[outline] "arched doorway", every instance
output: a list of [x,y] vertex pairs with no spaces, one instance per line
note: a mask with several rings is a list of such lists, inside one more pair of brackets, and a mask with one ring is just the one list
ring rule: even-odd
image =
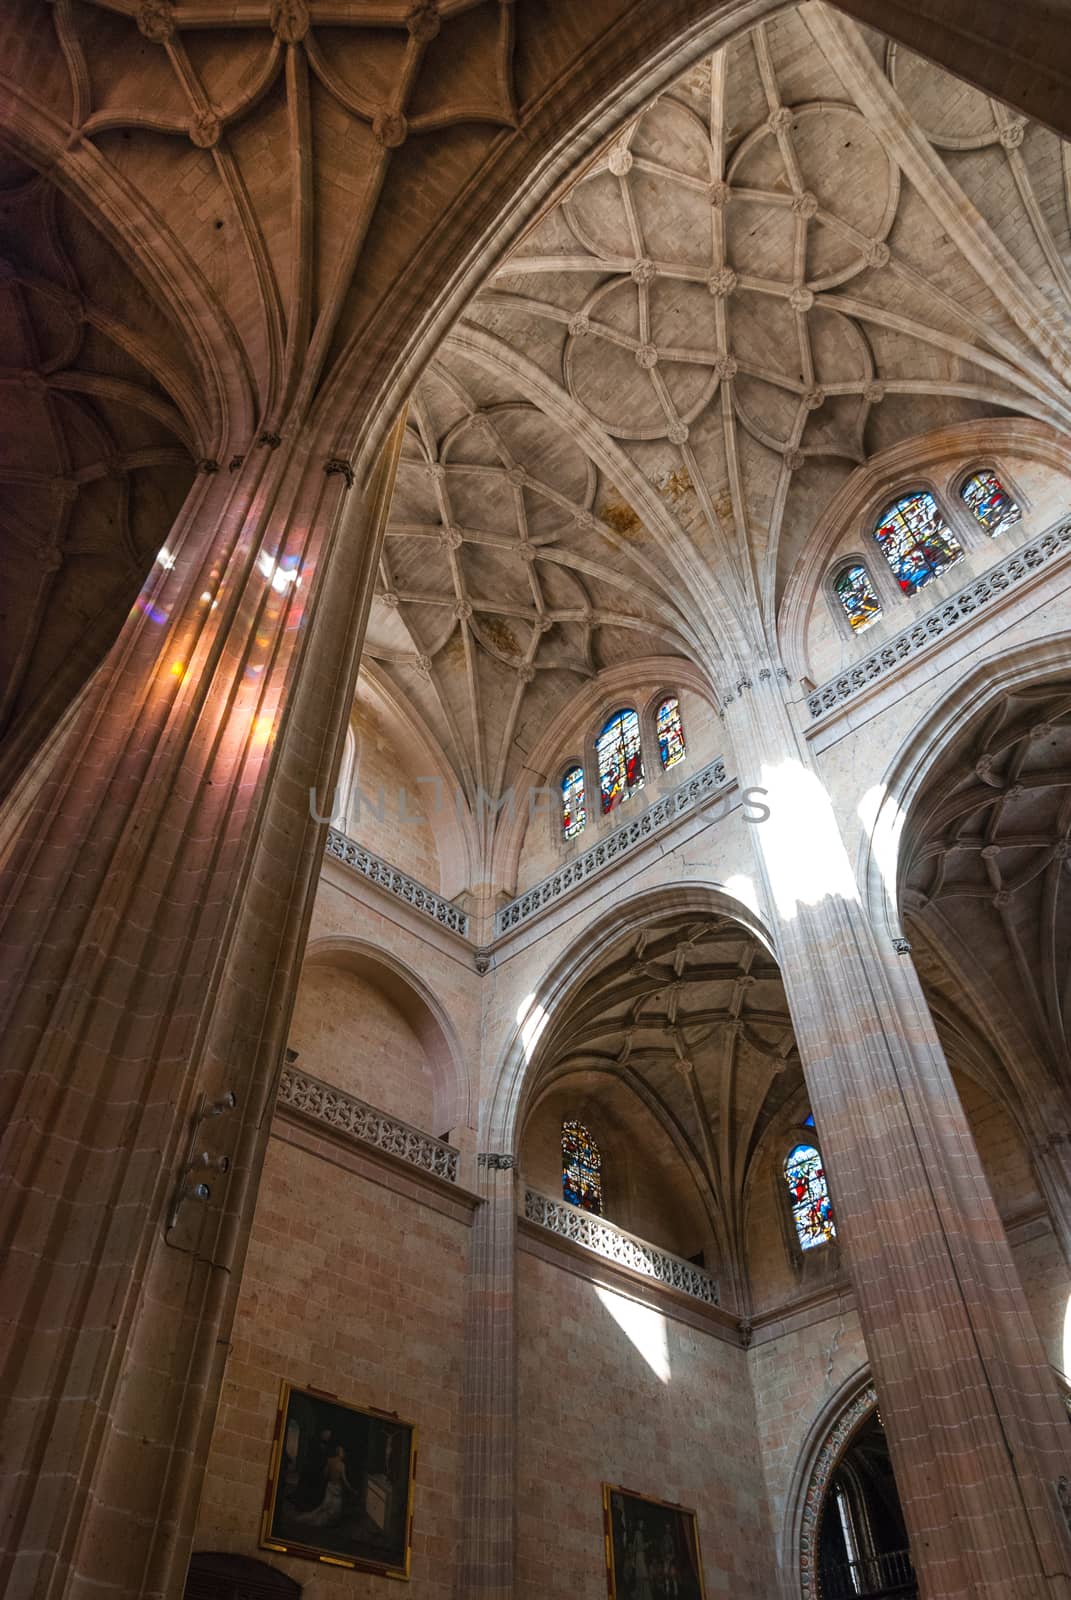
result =
[[880,1413],[876,1408],[857,1427],[832,1474],[821,1509],[818,1530],[818,1591],[823,1600],[860,1600],[864,1597],[916,1596],[918,1589],[908,1547],[908,1538]]
[[919,1591],[911,1559],[907,1532],[875,1390],[868,1382],[838,1412],[814,1453],[807,1478],[799,1531],[799,1575],[802,1600],[913,1600]]

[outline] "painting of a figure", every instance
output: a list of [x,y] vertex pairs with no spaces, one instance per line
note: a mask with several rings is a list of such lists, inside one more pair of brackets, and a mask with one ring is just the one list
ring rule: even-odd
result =
[[409,1576],[412,1489],[416,1458],[416,1427],[389,1414],[360,1409],[327,1395],[283,1383],[261,1540],[266,1548],[367,1568],[399,1578]]
[[696,1513],[674,1504],[642,1496],[618,1486],[604,1484],[603,1495],[610,1600],[703,1600],[704,1593]]

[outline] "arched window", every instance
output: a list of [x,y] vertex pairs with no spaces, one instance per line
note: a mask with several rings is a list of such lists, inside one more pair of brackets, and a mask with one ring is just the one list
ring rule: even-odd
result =
[[809,1250],[836,1237],[830,1199],[822,1159],[817,1149],[810,1144],[799,1144],[789,1153],[784,1165],[784,1175],[790,1194],[793,1219],[801,1249]]
[[658,708],[657,717],[657,734],[660,760],[664,771],[668,769],[684,758],[686,751],[686,745],[679,706],[678,697],[673,696],[665,699]]
[[989,535],[994,537],[1002,533],[1021,519],[1022,511],[992,469],[985,468],[975,472],[969,476],[960,488],[960,496],[966,506]]
[[575,765],[567,770],[561,780],[562,827],[564,836],[567,840],[576,837],[584,828],[586,821],[586,800],[584,774],[581,766]]
[[624,707],[615,713],[605,725],[596,743],[602,813],[606,814],[644,785],[644,776],[640,743],[640,727],[636,710]]
[[964,552],[945,522],[934,496],[924,489],[895,500],[888,506],[876,525],[873,535],[901,587],[908,595],[912,595],[960,559]]
[[596,1215],[602,1214],[601,1157],[598,1146],[585,1125],[576,1120],[566,1120],[562,1126],[562,1188],[565,1201]]
[[860,632],[882,616],[881,604],[866,567],[859,563],[853,563],[842,568],[834,581],[834,590],[853,631]]

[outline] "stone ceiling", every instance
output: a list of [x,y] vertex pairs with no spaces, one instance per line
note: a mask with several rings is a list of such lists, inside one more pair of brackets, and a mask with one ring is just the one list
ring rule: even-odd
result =
[[368,645],[440,738],[466,792],[503,783],[583,679],[620,660],[656,653],[712,660],[774,643],[783,586],[816,520],[850,473],[881,450],[938,427],[1011,412],[1071,425],[1069,151],[1056,136],[823,6],[811,2],[758,26],[692,69],[617,136],[476,297],[418,387]]
[[925,946],[929,965],[937,965],[936,984],[956,991],[982,1033],[1003,1048],[1007,1068],[1029,1101],[1044,1101],[1046,1081],[1066,1087],[1071,1078],[1071,979],[1065,957],[1071,945],[1071,683],[1041,684],[1011,693],[979,721],[934,773],[911,810],[906,844],[902,902],[908,931]]
[[541,1094],[562,1078],[608,1074],[639,1097],[669,1134],[683,1160],[711,1198],[721,1257],[728,1270],[743,1272],[745,1189],[763,1133],[803,1090],[803,1079],[779,971],[770,954],[738,922],[694,917],[666,919],[620,941],[577,992],[570,1006],[541,1043],[537,1092]]
[[47,180],[10,155],[0,163],[0,324],[4,353],[0,376],[5,422],[0,450],[0,735],[5,739],[5,771],[38,724],[48,726],[117,634],[150,565],[164,544],[193,479],[200,423],[193,375],[177,330],[160,314],[127,264]]

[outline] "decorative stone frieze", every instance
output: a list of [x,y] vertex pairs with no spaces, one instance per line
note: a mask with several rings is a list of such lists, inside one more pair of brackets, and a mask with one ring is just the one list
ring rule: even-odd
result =
[[506,1153],[480,1152],[477,1156],[477,1166],[483,1168],[494,1171],[514,1171],[518,1163],[514,1155]]
[[725,788],[728,782],[724,759],[717,758],[670,793],[587,849],[570,862],[500,909],[496,915],[495,928],[497,936],[510,932],[606,868],[616,863],[685,812],[693,809]]
[[614,1224],[574,1206],[529,1189],[525,1193],[525,1219],[559,1236],[580,1245],[617,1264],[627,1267],[671,1288],[690,1295],[711,1306],[719,1303],[718,1282],[703,1269],[628,1233]]
[[453,1147],[373,1107],[353,1096],[287,1065],[281,1076],[277,1099],[280,1105],[329,1126],[438,1177],[457,1183],[460,1153]]
[[452,902],[437,894],[343,834],[330,828],[325,852],[358,871],[365,877],[420,911],[442,926],[464,937],[468,936],[468,916]]
[[1063,521],[1015,550],[948,599],[933,608],[887,643],[807,696],[811,719],[821,718],[881,678],[891,675],[896,669],[975,616],[980,611],[1054,559],[1071,551],[1071,520]]

